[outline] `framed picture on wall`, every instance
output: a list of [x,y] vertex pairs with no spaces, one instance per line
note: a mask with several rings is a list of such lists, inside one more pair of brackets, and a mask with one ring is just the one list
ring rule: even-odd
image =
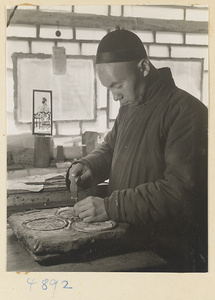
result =
[[52,135],[52,91],[50,90],[33,90],[33,119],[32,123],[33,125],[32,127],[33,135]]

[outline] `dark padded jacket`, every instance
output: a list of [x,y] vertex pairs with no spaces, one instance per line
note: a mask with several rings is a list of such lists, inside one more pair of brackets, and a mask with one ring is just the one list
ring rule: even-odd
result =
[[188,231],[192,235],[194,231],[202,230],[202,234],[205,235],[205,226],[207,210],[207,109],[203,103],[188,93],[176,87],[169,68],[159,69],[160,77],[148,89],[141,104],[137,106],[121,106],[118,115],[112,130],[107,135],[104,142],[100,147],[83,159],[81,161],[89,166],[98,182],[109,178],[109,193],[105,200],[105,208],[110,219],[129,223],[149,231],[168,232],[183,234]]

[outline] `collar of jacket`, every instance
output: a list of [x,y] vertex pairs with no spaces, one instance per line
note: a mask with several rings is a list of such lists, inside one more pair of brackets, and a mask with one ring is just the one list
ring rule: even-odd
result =
[[165,67],[167,68],[162,68],[158,69],[158,75],[155,80],[150,80],[148,87],[143,97],[143,103],[146,104],[153,98],[157,95],[159,94],[159,96],[163,96],[170,92],[170,90],[171,90],[176,87],[170,68]]

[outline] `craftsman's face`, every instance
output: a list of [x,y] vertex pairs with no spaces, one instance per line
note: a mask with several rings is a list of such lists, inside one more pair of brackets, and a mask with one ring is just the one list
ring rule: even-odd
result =
[[135,61],[127,62],[108,63],[98,64],[97,66],[98,76],[102,84],[109,89],[110,89],[113,95],[113,99],[116,101],[120,101],[120,105],[136,105],[141,102],[145,89],[145,79],[146,73],[144,73],[142,66],[139,62]]

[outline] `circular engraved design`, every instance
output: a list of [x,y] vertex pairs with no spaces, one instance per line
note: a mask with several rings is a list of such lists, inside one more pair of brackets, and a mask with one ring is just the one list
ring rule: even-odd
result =
[[68,219],[75,219],[75,220],[79,218],[74,216],[73,217],[74,212],[73,207],[64,207],[59,209],[55,212],[55,216],[56,215],[63,218]]
[[117,224],[116,222],[111,220],[102,222],[99,222],[87,223],[81,220],[77,220],[72,223],[73,230],[74,229],[78,231],[85,232],[95,232],[109,230],[114,228],[118,225]]
[[43,217],[45,218],[39,218],[25,221],[24,223],[23,221],[23,226],[27,228],[32,230],[43,231],[50,231],[59,230],[65,228],[68,224],[69,223],[65,220],[58,218],[49,218]]

